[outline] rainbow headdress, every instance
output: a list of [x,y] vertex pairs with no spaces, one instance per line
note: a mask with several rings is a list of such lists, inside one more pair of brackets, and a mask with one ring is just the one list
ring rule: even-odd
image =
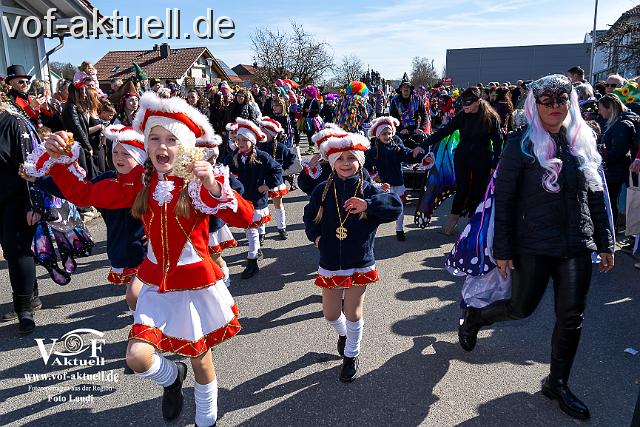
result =
[[356,96],[356,95],[367,98],[369,91],[367,85],[360,81],[352,81],[347,85],[346,92],[347,95]]

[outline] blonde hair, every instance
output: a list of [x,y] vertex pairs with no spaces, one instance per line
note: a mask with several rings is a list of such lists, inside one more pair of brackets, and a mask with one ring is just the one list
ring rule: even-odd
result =
[[[142,219],[148,208],[149,192],[150,190],[151,180],[154,169],[152,162],[148,159],[144,165],[145,170],[142,176],[143,188],[138,194],[135,199],[131,209],[132,216],[137,219]],[[177,217],[189,218],[191,214],[191,206],[188,191],[188,186],[186,180],[180,192],[174,211]]]

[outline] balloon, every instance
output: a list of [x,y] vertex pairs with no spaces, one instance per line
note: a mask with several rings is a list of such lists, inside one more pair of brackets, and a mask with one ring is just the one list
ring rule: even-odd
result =
[[283,87],[284,85],[284,83],[282,79],[278,79],[275,81],[275,85],[278,87]]

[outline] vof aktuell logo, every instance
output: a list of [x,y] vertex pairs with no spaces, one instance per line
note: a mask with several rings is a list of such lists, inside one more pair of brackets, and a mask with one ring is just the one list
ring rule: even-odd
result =
[[93,329],[81,328],[68,332],[58,339],[52,338],[50,343],[45,343],[45,339],[41,338],[35,338],[40,353],[45,365],[52,366],[105,366],[105,360],[101,355],[102,351],[102,347],[105,343],[103,337],[104,333]]

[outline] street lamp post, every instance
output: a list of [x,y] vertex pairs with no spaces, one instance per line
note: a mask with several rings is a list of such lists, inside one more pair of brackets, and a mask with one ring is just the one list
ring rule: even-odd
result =
[[591,45],[590,60],[590,79],[589,79],[592,84],[595,83],[594,60],[595,51],[596,37],[596,26],[597,20],[598,0],[595,0],[594,21],[593,25]]

